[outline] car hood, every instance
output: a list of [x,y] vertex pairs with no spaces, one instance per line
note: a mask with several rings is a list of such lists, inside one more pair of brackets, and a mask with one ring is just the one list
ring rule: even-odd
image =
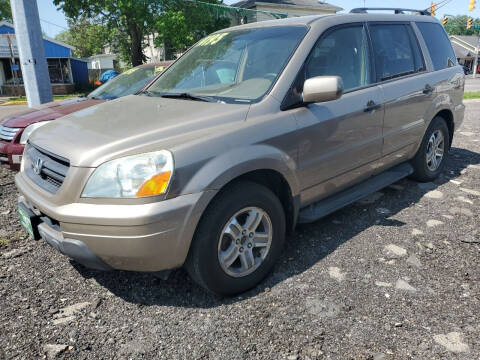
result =
[[217,130],[222,125],[245,120],[250,105],[242,104],[229,104],[133,95],[125,97],[94,106],[68,115],[46,125],[34,132],[29,141],[46,150],[70,160],[71,166],[86,167],[96,167],[106,161],[123,156],[163,149],[171,150],[175,146],[211,133],[214,126]]
[[2,125],[15,128],[23,128],[34,123],[49,120],[53,120],[79,110],[104,102],[106,100],[97,100],[86,98],[75,98],[62,101],[52,102],[28,109],[27,111],[15,114],[6,118],[2,121]]

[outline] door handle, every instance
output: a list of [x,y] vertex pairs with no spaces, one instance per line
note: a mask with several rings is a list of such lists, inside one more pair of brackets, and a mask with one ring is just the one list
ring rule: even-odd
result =
[[434,88],[428,84],[427,84],[423,90],[423,94],[429,95],[430,94],[434,91]]
[[369,100],[364,110],[364,112],[373,112],[375,110],[380,109],[382,105],[380,104],[375,103],[375,101],[371,100]]

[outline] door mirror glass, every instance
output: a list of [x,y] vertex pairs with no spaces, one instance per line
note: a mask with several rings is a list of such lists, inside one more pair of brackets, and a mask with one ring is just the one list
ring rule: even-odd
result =
[[342,79],[337,76],[319,76],[307,79],[304,83],[303,90],[303,103],[311,103],[324,102],[338,99],[342,96],[344,88]]

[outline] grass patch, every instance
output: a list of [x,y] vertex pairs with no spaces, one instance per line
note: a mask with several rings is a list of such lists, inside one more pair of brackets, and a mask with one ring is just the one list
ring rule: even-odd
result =
[[[0,105],[6,106],[4,105],[20,105],[27,104],[27,100],[26,97],[10,97],[8,101]],[[63,100],[83,96],[83,94],[76,93],[78,94],[58,95],[54,95],[53,98],[54,101]]]
[[0,247],[6,246],[11,242],[6,238],[2,238],[4,237],[0,238]]
[[464,99],[480,99],[480,91],[474,91],[470,92],[465,92],[463,98]]

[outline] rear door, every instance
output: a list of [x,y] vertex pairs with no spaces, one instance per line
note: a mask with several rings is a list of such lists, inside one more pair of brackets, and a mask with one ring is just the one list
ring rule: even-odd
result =
[[383,102],[381,91],[374,83],[371,55],[367,31],[363,23],[338,26],[328,30],[320,37],[306,61],[303,74],[305,79],[317,76],[336,75],[342,78],[344,85],[344,95],[338,100],[321,103],[315,103],[293,110],[299,127],[299,177],[303,189],[311,189],[305,193],[304,201],[327,195],[371,173],[374,167],[373,162],[381,157],[382,144]]
[[463,98],[464,75],[462,69],[457,64],[456,57],[447,34],[442,26],[438,23],[426,22],[417,22],[416,25],[420,34],[423,39],[432,63],[432,70],[429,81],[435,89],[436,95],[442,94],[447,95],[444,99],[448,99],[449,106],[454,110],[459,106],[463,108],[462,102]]
[[[382,89],[385,102],[385,114],[383,130],[383,137],[384,141],[382,153],[384,157],[390,156],[394,162],[400,162],[410,154],[425,126],[425,116],[433,97],[434,85],[427,71],[425,59],[423,58],[417,38],[410,22],[382,22],[380,23],[369,23],[369,30],[372,41],[375,61],[376,79]],[[388,160],[383,166],[392,165]]]

